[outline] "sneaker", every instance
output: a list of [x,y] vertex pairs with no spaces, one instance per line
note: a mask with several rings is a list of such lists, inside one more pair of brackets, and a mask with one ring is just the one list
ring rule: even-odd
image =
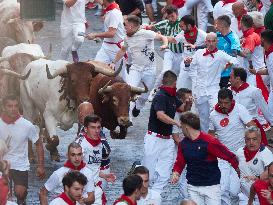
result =
[[79,62],[79,59],[77,51],[73,51],[71,52],[72,54],[73,62],[75,63]]
[[90,2],[88,2],[85,6],[86,9],[91,9],[89,10],[96,8],[97,6],[97,4]]
[[150,93],[149,98],[148,96],[148,101],[151,102],[152,102],[155,95],[157,91],[158,90],[154,88]]
[[128,173],[127,174],[128,176],[132,175],[136,167],[137,167],[141,166],[141,162],[139,161],[135,161],[132,166]]
[[135,107],[137,106],[135,106],[132,111],[132,113],[133,117],[137,117],[140,113],[140,110]]

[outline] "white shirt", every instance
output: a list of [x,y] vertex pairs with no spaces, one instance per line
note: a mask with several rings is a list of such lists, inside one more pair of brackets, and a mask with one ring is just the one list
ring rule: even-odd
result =
[[3,159],[8,161],[10,164],[10,168],[16,170],[21,171],[25,171],[29,170],[30,166],[28,158],[28,140],[31,140],[33,144],[34,143],[39,139],[39,136],[37,131],[32,123],[22,117],[21,117],[13,124],[6,124],[1,118],[0,121],[0,138],[2,138],[7,144],[8,148],[8,152],[5,154]]
[[143,29],[139,29],[132,37],[127,36],[124,41],[124,47],[130,49],[131,58],[133,66],[133,68],[139,71],[141,71],[145,68],[152,68],[152,66],[151,65],[155,63],[155,55],[154,44],[154,40],[157,34],[153,31]]
[[[245,125],[250,122],[252,118],[247,110],[243,105],[236,103],[233,109],[228,115],[220,113],[215,110],[212,111],[210,115],[210,123],[209,130],[214,130],[220,142],[226,146],[227,148],[233,152],[237,151],[239,148],[244,146],[245,144],[244,140],[245,132]],[[223,122],[228,120],[228,124],[225,126],[223,126]]]
[[237,59],[220,50],[213,54],[214,58],[211,55],[203,56],[204,52],[205,54],[206,49],[200,49],[194,54],[192,62],[190,66],[192,71],[191,72],[194,77],[193,78],[193,85],[196,87],[192,89],[196,91],[195,93],[196,97],[212,95],[214,92],[218,92],[221,75],[221,73],[225,68],[227,63],[231,63],[235,65],[239,64],[238,63]]
[[7,201],[6,205],[19,205],[16,203],[11,201]]
[[261,8],[261,13],[263,13],[264,17],[265,15],[268,11],[269,10],[271,5],[271,1],[269,0],[261,0],[261,1],[263,5],[262,10]]
[[259,119],[258,116],[258,108],[262,108],[261,109],[266,120],[270,122],[270,124],[273,124],[273,113],[270,113],[269,108],[268,110],[268,105],[264,99],[264,98],[262,95],[261,90],[253,86],[249,85],[247,88],[237,93],[234,90],[233,92],[233,96],[235,101],[240,104],[244,106],[249,112],[253,119]]
[[[200,29],[198,29],[198,31],[195,44],[197,46],[201,46],[205,45],[205,41],[206,39],[207,33]],[[184,47],[184,52],[182,54],[184,58],[187,57],[192,57],[195,53],[198,50],[196,49]],[[177,43],[180,42],[186,44],[184,43],[188,43],[184,36],[184,31],[180,32],[175,38],[175,39]]]
[[268,57],[266,59],[266,64],[268,71],[269,77],[270,79],[271,89],[273,92],[273,52],[271,53],[270,53]]
[[[112,42],[117,43],[123,40],[126,34],[125,30],[124,25],[123,26],[124,20],[121,11],[115,8],[115,9],[108,11],[105,15],[104,26],[104,30],[107,31],[109,30],[109,27],[117,29],[115,34],[113,38],[104,38],[104,42]],[[116,46],[118,45],[107,44],[105,45],[112,46]]]
[[83,160],[86,164],[86,167],[90,169],[93,175],[94,182],[97,183],[99,180],[99,174],[102,156],[102,149],[103,147],[101,143],[98,145],[94,147],[84,138],[86,137],[81,136],[80,138],[75,141],[80,144],[83,150]]
[[85,14],[85,0],[77,0],[75,4],[69,8],[69,7],[65,5],[65,1],[67,0],[63,0],[64,4],[63,5],[63,9],[61,17],[61,27],[70,26],[74,24],[83,23],[87,22],[86,21]]
[[[57,170],[53,172],[53,173],[46,182],[44,186],[50,192],[52,192],[57,195],[61,194],[63,191],[64,193],[63,186],[62,182],[64,175],[70,171],[70,169],[66,167],[62,167]],[[83,193],[83,197],[88,197],[87,193],[94,192],[94,183],[93,174],[89,168],[85,167],[79,171],[86,176],[88,181],[84,188]]]
[[[257,71],[263,68],[265,68],[264,57],[263,47],[260,45],[255,47],[250,59],[252,62],[253,66],[255,69]],[[244,57],[244,61],[243,65],[244,69],[248,72],[248,76],[250,74],[249,69],[248,71],[249,65],[249,59],[245,58]]]
[[244,155],[244,151],[243,147],[240,147],[236,153],[237,158],[239,162],[239,167],[241,176],[240,177],[241,188],[243,193],[247,196],[249,196],[250,188],[252,184],[255,181],[249,181],[243,177],[247,176],[258,176],[265,171],[266,166],[268,166],[273,160],[273,155],[271,151],[266,147],[262,147],[258,153],[257,151],[257,153],[253,159],[247,162]]
[[56,198],[52,201],[48,204],[50,205],[69,205],[61,198],[58,197]]
[[235,16],[231,19],[231,23],[230,28],[235,34],[237,34],[238,37],[241,38],[243,37],[243,33],[241,29],[239,31],[238,22],[238,21],[236,17]]
[[231,3],[225,4],[223,7],[223,1],[218,1],[215,5],[213,9],[213,16],[215,20],[220,16],[225,15],[229,16],[230,18],[231,19],[235,17],[232,10],[232,5],[235,3]]
[[141,197],[140,200],[137,201],[137,205],[160,205],[161,203],[161,195],[157,192],[151,189],[148,189],[148,193],[146,197],[144,198]]

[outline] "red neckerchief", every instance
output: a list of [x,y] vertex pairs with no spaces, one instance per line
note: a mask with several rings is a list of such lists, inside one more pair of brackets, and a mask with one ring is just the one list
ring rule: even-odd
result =
[[266,27],[262,26],[258,28],[253,29],[255,30],[253,31],[259,35],[261,35],[261,32],[265,30],[265,28]]
[[113,205],[115,205],[119,202],[125,202],[129,205],[137,205],[137,203],[132,201],[131,199],[123,194],[124,195],[122,195],[115,201]]
[[223,112],[219,104],[217,103],[215,106],[215,110],[219,113],[225,114],[229,114],[231,111],[232,113],[232,111],[234,108],[235,104],[235,100],[232,100],[231,106],[229,110],[228,109],[228,113],[223,113]]
[[260,146],[257,150],[253,151],[250,151],[246,146],[242,149],[244,149],[244,154],[246,161],[247,162],[251,161],[255,156],[260,149]]
[[104,14],[108,12],[108,11],[112,11],[110,10],[116,9],[120,10],[120,9],[119,5],[115,2],[114,2],[110,4],[103,10],[103,12]]
[[222,3],[223,1],[223,6],[225,6],[225,5],[230,3],[234,3],[238,0],[223,0]]
[[167,92],[169,95],[174,97],[175,95],[176,97],[176,87],[162,86],[159,87],[159,88]]
[[63,193],[58,196],[58,197],[63,199],[68,205],[76,205],[76,202],[73,202],[63,191]]
[[207,49],[206,50],[204,54],[202,55],[204,56],[211,55],[212,58],[214,58],[214,55],[212,55],[218,51],[218,49],[216,48],[212,51],[211,51]]
[[243,16],[247,14],[248,13],[244,10],[243,14],[237,17],[235,18],[237,18],[238,30],[241,30],[241,20]]
[[15,119],[10,118],[8,115],[4,114],[1,115],[1,119],[7,124],[15,124],[15,122],[22,116],[18,113],[16,117],[15,118]]
[[243,31],[243,35],[245,38],[254,33],[254,28],[250,28],[250,29],[245,30],[247,31]]
[[96,140],[92,139],[88,136],[86,132],[82,132],[82,134],[89,143],[94,147],[100,144],[101,143],[101,139],[100,138]]
[[265,50],[265,58],[269,58],[268,57],[273,51],[273,43],[266,52]]
[[243,90],[247,88],[248,86],[249,88],[249,84],[245,82],[243,84],[238,87],[240,88],[232,87],[231,86],[231,90],[236,91],[234,92],[238,93]]
[[198,30],[198,29],[195,25],[190,31],[186,32],[184,32],[184,36],[187,42],[192,43],[190,44],[195,44],[197,38]]
[[70,160],[67,160],[64,165],[64,167],[70,168],[70,169],[79,171],[83,168],[85,167],[86,163],[85,164],[82,160],[79,166],[77,167],[76,167],[72,164]]
[[258,10],[260,12],[263,6],[263,3],[261,1],[258,5],[257,11]]

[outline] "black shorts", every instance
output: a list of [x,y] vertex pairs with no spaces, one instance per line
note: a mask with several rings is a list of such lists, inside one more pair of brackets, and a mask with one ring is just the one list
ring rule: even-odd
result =
[[144,0],[144,3],[147,4],[152,4],[152,0]]
[[20,185],[25,187],[28,188],[28,171],[21,171],[10,169],[9,171],[9,175],[10,183],[14,182],[14,185]]

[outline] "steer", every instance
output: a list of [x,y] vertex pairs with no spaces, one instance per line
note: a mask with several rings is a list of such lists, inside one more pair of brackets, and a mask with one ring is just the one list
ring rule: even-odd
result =
[[34,32],[37,32],[41,30],[43,26],[43,22],[39,22],[27,21],[20,18],[20,4],[16,1],[18,0],[6,0],[0,3],[0,36],[3,37],[7,37],[11,38],[17,42],[18,43],[28,43],[28,42],[32,43],[34,40]]
[[24,117],[34,123],[40,115],[43,118],[39,126],[41,130],[45,126],[48,135],[46,148],[50,151],[51,159],[59,162],[59,156],[57,148],[59,141],[56,131],[56,127],[59,125],[61,129],[66,130],[70,129],[77,120],[77,113],[76,108],[81,102],[89,100],[90,81],[99,73],[109,76],[116,76],[120,72],[121,67],[116,71],[114,71],[106,64],[94,61],[74,63],[70,63],[67,61],[60,60],[54,61],[44,59],[41,59],[30,62],[23,71],[23,74],[31,70],[31,74],[25,81],[21,81],[20,86],[20,92]]
[[[120,77],[110,77],[100,74],[92,80],[90,87],[90,101],[93,105],[95,114],[99,115],[102,119],[102,126],[105,127],[111,131],[111,138],[124,139],[127,133],[127,128],[130,124],[129,117],[129,104],[136,94],[140,94],[149,90],[143,82],[145,88],[133,87],[124,82]],[[118,125],[120,128],[120,132],[118,133],[114,131]]]

